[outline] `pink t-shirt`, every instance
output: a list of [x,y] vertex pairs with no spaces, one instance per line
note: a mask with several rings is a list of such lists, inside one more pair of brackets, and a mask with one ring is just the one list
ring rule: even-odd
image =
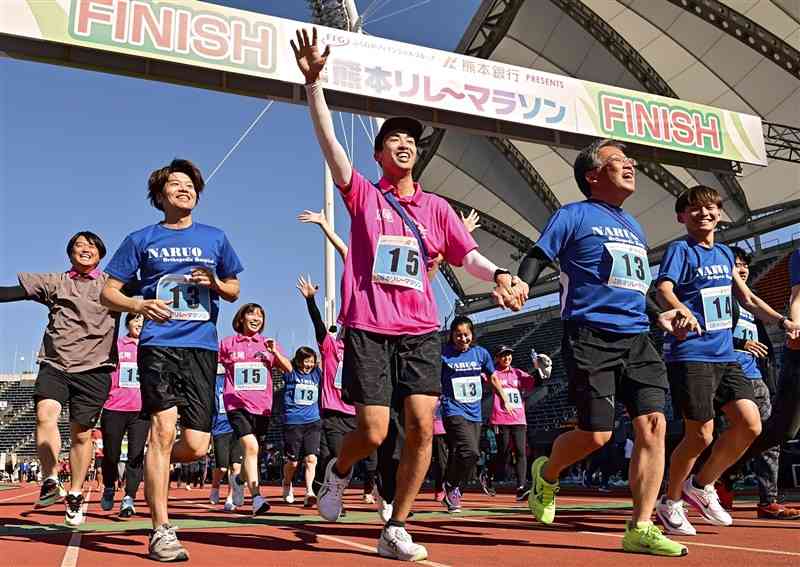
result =
[[117,366],[111,376],[111,387],[108,398],[104,405],[104,409],[115,411],[136,412],[141,411],[141,398],[139,382],[137,361],[138,339],[125,336],[118,339],[117,346],[119,357]]
[[[342,283],[340,322],[343,326],[389,335],[419,335],[438,330],[439,325],[437,309],[431,284],[428,280],[426,266],[422,266],[422,257],[413,234],[377,188],[354,169],[349,191],[341,193],[351,217],[350,250],[346,260]],[[442,197],[421,191],[419,184],[415,184],[415,194],[408,197],[397,197],[406,212],[417,224],[431,259],[440,254],[450,265],[461,266],[466,255],[478,246],[450,205]],[[381,191],[386,192],[394,189],[384,177],[379,184]]]
[[441,405],[441,400],[439,399],[436,404],[434,416],[434,428],[433,435],[442,435],[447,434],[443,424]]
[[509,400],[509,409],[513,410],[510,414],[503,409],[500,396],[494,391],[493,408],[490,423],[494,425],[527,425],[524,404],[521,392],[534,389],[534,378],[527,373],[517,368],[510,367],[505,370],[496,369],[496,374],[499,378]]
[[351,405],[344,403],[341,396],[341,387],[342,365],[344,345],[342,340],[333,338],[329,333],[319,345],[322,361],[323,377],[322,388],[322,409],[336,411],[350,415],[355,415],[355,408]]
[[[225,338],[220,342],[219,361],[225,368],[225,382],[223,392],[223,401],[226,411],[243,409],[255,415],[271,415],[273,396],[272,368],[277,365],[277,358],[266,350],[265,338],[259,334],[248,336],[237,334]],[[280,346],[276,343],[275,348],[282,353]]]

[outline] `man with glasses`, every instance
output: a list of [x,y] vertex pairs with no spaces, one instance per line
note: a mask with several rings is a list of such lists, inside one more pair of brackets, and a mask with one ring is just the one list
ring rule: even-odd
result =
[[[652,279],[645,235],[636,219],[620,207],[635,192],[636,162],[625,155],[623,144],[610,140],[598,140],[582,151],[574,161],[574,177],[586,200],[564,206],[553,215],[538,241],[522,262],[518,276],[532,287],[544,266],[558,260],[560,264],[563,331],[562,354],[568,375],[571,399],[577,407],[578,427],[556,438],[550,457],[537,458],[532,465],[532,489],[529,495],[529,506],[536,519],[545,524],[553,523],[556,509],[555,497],[561,472],[605,445],[612,437],[616,400],[624,403],[633,421],[636,441],[631,461],[630,481],[634,507],[622,544],[626,551],[668,556],[682,556],[688,553],[687,547],[667,539],[650,520],[663,476],[666,422],[664,414],[667,386],[665,366],[649,337],[650,321],[646,312],[647,294]],[[660,326],[670,333],[677,312],[669,311],[658,316]]]

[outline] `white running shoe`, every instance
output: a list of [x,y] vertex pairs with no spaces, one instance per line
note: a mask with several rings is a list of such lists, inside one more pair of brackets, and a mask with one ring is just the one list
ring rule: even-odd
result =
[[70,491],[65,498],[66,509],[65,516],[65,524],[72,527],[80,526],[84,520],[84,514],[83,510],[84,498],[82,494],[75,494]]
[[731,516],[720,504],[719,497],[713,485],[708,485],[701,489],[696,488],[693,483],[694,475],[690,475],[682,485],[682,489],[683,499],[698,511],[706,521],[713,525],[724,526],[730,526],[734,522]]
[[291,483],[287,484],[283,484],[282,489],[283,501],[288,504],[294,503],[295,499],[293,492],[293,487]]
[[229,473],[229,482],[232,493],[234,506],[239,507],[243,506],[245,501],[244,484],[238,474]]
[[234,505],[233,500],[231,495],[229,495],[225,502],[223,507],[224,511],[234,511],[238,508]]
[[209,500],[212,505],[217,505],[219,502],[220,498],[219,489],[217,488],[212,488],[209,495]]
[[265,514],[269,511],[271,507],[265,498],[260,495],[253,496],[252,505],[252,516],[259,516]]
[[393,503],[386,503],[375,486],[372,493],[376,506],[377,512],[381,520],[385,524],[390,520],[393,513]]
[[655,511],[656,515],[660,522],[664,527],[667,534],[677,535],[692,536],[696,535],[696,530],[689,521],[686,512],[685,505],[683,500],[674,501],[670,500],[664,495],[657,502]]
[[136,512],[134,504],[134,499],[130,496],[127,495],[123,497],[120,508],[119,516],[123,518],[129,518],[133,516]]
[[386,526],[383,530],[379,539],[378,548],[378,552],[380,556],[405,561],[421,561],[427,559],[428,555],[426,548],[421,545],[413,543],[412,538],[404,528],[395,526]]
[[350,482],[352,475],[352,468],[349,474],[345,478],[341,478],[332,471],[338,459],[334,458],[327,464],[323,483],[318,492],[318,502],[317,502],[319,514],[325,520],[333,522],[337,521],[341,515],[343,494]]

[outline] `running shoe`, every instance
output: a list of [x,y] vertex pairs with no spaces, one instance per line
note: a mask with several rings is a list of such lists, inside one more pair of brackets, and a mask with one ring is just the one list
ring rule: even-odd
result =
[[541,475],[541,471],[548,461],[548,457],[539,457],[531,464],[532,486],[528,496],[528,505],[533,515],[541,522],[545,524],[551,524],[554,520],[556,509],[556,503],[555,496],[559,489],[558,483],[548,483]]
[[792,520],[800,519],[800,510],[795,508],[787,507],[784,505],[777,502],[773,502],[767,505],[759,504],[757,508],[757,517],[761,519]]
[[659,528],[649,521],[645,522],[639,522],[634,526],[631,522],[627,522],[622,544],[624,550],[630,552],[674,557],[687,555],[688,551],[687,547],[671,540],[664,535]]
[[527,500],[530,490],[529,488],[522,487],[518,487],[516,491],[516,500],[517,502],[521,502]]
[[220,498],[219,489],[217,488],[212,488],[209,495],[209,500],[212,505],[217,505],[219,502]]
[[696,488],[693,483],[694,475],[692,475],[683,482],[682,490],[683,499],[700,513],[704,519],[713,525],[724,526],[730,526],[733,522],[731,515],[724,509],[720,503],[719,497],[713,485],[708,485],[702,488]]
[[382,530],[377,549],[380,556],[405,561],[421,561],[427,559],[428,554],[426,548],[418,544],[413,543],[412,539],[404,527],[391,526],[387,526]]
[[266,514],[272,508],[265,498],[260,495],[253,496],[252,505],[252,514],[254,517]]
[[63,500],[66,495],[66,492],[62,484],[56,478],[48,478],[43,481],[40,491],[40,495],[35,506],[37,508],[43,508],[54,504]]
[[664,527],[666,533],[676,535],[693,536],[697,534],[696,530],[688,519],[684,502],[682,500],[674,501],[670,500],[664,495],[657,502],[655,511],[658,519]]
[[101,509],[105,511],[109,511],[113,509],[114,505],[114,501],[115,489],[111,487],[104,488],[100,503]]
[[488,496],[492,497],[496,496],[496,490],[493,488],[491,480],[487,473],[485,471],[481,471],[479,475],[479,482],[481,486],[482,491]]
[[337,521],[341,513],[343,495],[345,490],[349,484],[352,476],[352,468],[346,477],[342,478],[334,472],[334,467],[338,459],[334,458],[327,464],[323,483],[319,491],[318,498],[318,510],[321,517],[328,521]]
[[461,501],[462,495],[459,487],[453,487],[446,483],[444,484],[445,492],[445,496],[442,502],[447,509],[448,513],[457,513],[461,512]]
[[307,493],[304,498],[303,508],[313,508],[317,503],[317,498],[315,494],[311,493]]
[[728,511],[733,511],[734,495],[733,487],[719,479],[714,486],[717,492],[721,506]]
[[368,504],[370,505],[375,504],[375,500],[371,493],[365,493],[367,494],[363,494],[363,496],[362,500],[364,504]]
[[130,496],[127,495],[123,497],[120,508],[119,516],[122,518],[129,518],[135,514],[134,499]]
[[84,502],[84,498],[82,494],[78,494],[68,493],[65,499],[66,508],[65,515],[65,524],[72,527],[80,526],[84,520],[84,514],[82,508]]
[[225,511],[234,511],[238,508],[234,505],[233,500],[231,495],[229,495],[224,504],[223,509]]
[[393,504],[385,501],[376,487],[373,490],[372,494],[375,500],[377,513],[378,513],[379,517],[384,524],[390,520],[393,513]]
[[234,506],[239,507],[243,506],[245,501],[244,486],[244,482],[240,474],[231,474],[229,477],[230,487],[232,491]]
[[151,534],[149,542],[149,557],[154,560],[162,562],[168,562],[187,561],[189,557],[188,551],[181,545],[177,538],[174,527],[168,524],[163,524],[156,529]]
[[295,500],[293,492],[293,487],[291,483],[289,484],[283,484],[282,487],[283,497],[283,501],[288,504],[292,504]]

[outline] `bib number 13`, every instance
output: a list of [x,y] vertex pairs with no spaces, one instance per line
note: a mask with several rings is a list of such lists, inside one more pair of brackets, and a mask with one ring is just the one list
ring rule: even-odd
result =
[[165,275],[158,281],[155,297],[169,304],[173,319],[180,320],[205,321],[210,320],[210,294],[208,289],[187,281],[184,275]]

